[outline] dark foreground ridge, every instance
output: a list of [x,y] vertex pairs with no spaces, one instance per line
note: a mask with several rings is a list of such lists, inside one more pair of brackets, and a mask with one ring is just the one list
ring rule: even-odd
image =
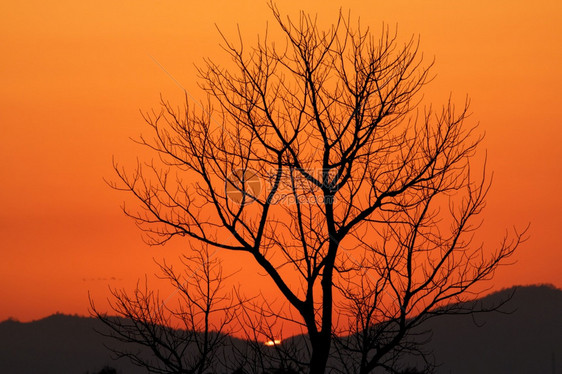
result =
[[[447,316],[427,322],[426,328],[432,331],[432,338],[426,349],[433,351],[437,363],[442,363],[435,372],[444,374],[503,373],[562,373],[562,291],[550,285],[518,287],[512,299],[501,309],[511,314],[493,313],[474,316]],[[125,360],[114,361],[104,345],[108,340],[93,330],[104,328],[97,319],[57,314],[40,320],[26,323],[9,320],[0,323],[0,373],[38,374],[45,373],[100,373],[105,366],[117,369],[117,373],[139,373],[144,371]],[[513,288],[494,293],[479,300],[484,303],[493,303],[506,298],[512,293]],[[293,337],[293,342],[303,337]]]

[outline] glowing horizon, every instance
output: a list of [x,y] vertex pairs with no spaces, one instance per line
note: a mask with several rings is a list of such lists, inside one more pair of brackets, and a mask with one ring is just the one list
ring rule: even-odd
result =
[[[58,311],[70,314],[88,315],[88,290],[101,304],[107,296],[107,286],[132,289],[139,278],[156,271],[152,258],[174,260],[188,246],[179,240],[162,247],[146,247],[135,224],[119,210],[120,203],[135,204],[129,197],[108,188],[103,179],[113,179],[112,157],[122,164],[134,164],[139,148],[128,138],[149,133],[138,111],[158,110],[160,95],[181,106],[184,87],[196,100],[204,97],[196,84],[196,72],[192,65],[209,56],[219,62],[225,58],[214,23],[227,35],[235,35],[237,22],[248,45],[252,45],[271,19],[265,3],[238,2],[215,8],[211,3],[188,4],[174,0],[165,4],[149,1],[115,3],[63,1],[55,5],[36,1],[2,5],[2,39],[8,52],[3,60],[0,114],[2,130],[0,154],[4,162],[0,170],[2,185],[0,228],[3,238],[0,271],[0,321],[10,317],[24,321],[40,318]],[[429,5],[422,1],[368,4],[355,0],[342,5],[377,32],[382,22],[398,26],[399,37],[406,39],[412,34],[421,35],[421,48],[429,61],[436,56],[435,77],[426,94],[438,106],[446,101],[450,93],[461,102],[466,94],[472,99],[472,119],[485,132],[489,169],[495,173],[480,237],[492,248],[512,225],[522,227],[531,222],[531,239],[516,253],[514,266],[502,267],[488,286],[493,290],[518,284],[550,283],[562,288],[561,214],[562,202],[559,186],[562,181],[562,131],[558,122],[562,115],[559,88],[562,81],[562,53],[557,47],[562,39],[561,5],[546,1],[539,4],[466,2],[452,4],[442,1]],[[262,291],[274,299],[277,295],[272,282],[256,274],[247,257],[221,251],[220,256],[237,275],[248,294]],[[329,24],[342,3],[315,1],[302,6]],[[298,8],[287,1],[278,1],[280,10],[294,15]],[[166,292],[166,286],[152,280]]]

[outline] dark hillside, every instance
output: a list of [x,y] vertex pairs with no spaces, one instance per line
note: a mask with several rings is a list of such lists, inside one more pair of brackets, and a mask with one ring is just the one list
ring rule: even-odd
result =
[[[562,373],[562,290],[547,286],[518,287],[513,297],[502,309],[510,314],[495,313],[473,316],[450,316],[429,321],[426,328],[432,331],[432,338],[426,349],[433,351],[437,362],[442,364],[437,370],[437,374],[488,374],[507,373],[511,374]],[[0,373],[39,374],[46,373],[97,373],[106,365],[118,369],[118,373],[138,373],[143,371],[125,360],[113,361],[109,352],[102,344],[109,341],[95,332],[95,328],[102,329],[103,325],[95,319],[57,314],[41,320],[25,323],[10,320],[0,323]],[[509,289],[492,294],[478,301],[488,305],[500,302],[510,295],[514,289]],[[295,337],[284,341],[299,344],[304,337]],[[237,345],[244,344],[235,339]]]

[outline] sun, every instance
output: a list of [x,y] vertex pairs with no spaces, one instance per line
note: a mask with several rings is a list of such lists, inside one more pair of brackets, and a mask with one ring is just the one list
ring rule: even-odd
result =
[[281,341],[280,339],[276,339],[272,340],[269,340],[264,343],[264,345],[269,346],[273,346],[278,345],[282,342]]

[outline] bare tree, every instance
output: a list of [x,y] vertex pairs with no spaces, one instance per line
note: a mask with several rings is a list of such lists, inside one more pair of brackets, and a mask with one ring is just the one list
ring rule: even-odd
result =
[[359,372],[368,372],[387,363],[393,354],[406,346],[408,333],[427,318],[444,312],[437,307],[465,299],[479,282],[491,278],[495,269],[511,255],[522,239],[521,232],[505,238],[492,252],[470,242],[491,181],[483,171],[477,178],[470,163],[481,140],[473,125],[467,124],[468,101],[457,110],[451,101],[438,110],[421,106],[420,90],[429,82],[432,63],[424,65],[416,38],[400,43],[395,33],[384,27],[378,37],[341,14],[331,28],[322,31],[314,18],[302,13],[297,21],[283,17],[272,2],[272,13],[285,38],[271,42],[267,34],[252,47],[246,46],[241,36],[234,42],[223,36],[223,47],[231,59],[229,67],[222,67],[210,60],[199,70],[202,86],[208,94],[206,103],[196,107],[186,98],[185,108],[180,110],[163,100],[162,109],[144,116],[154,135],[139,141],[158,155],[157,160],[140,165],[132,172],[115,164],[119,182],[114,186],[134,194],[142,209],[125,211],[148,233],[153,244],[162,244],[174,237],[185,237],[222,250],[248,253],[273,281],[290,307],[274,311],[277,317],[299,323],[308,335],[310,352],[307,363],[310,373],[323,373],[326,369],[334,334],[359,334],[359,345],[339,346],[360,353]]
[[109,302],[113,316],[100,312],[90,299],[92,314],[106,325],[107,329],[99,332],[111,338],[117,343],[109,347],[118,358],[127,357],[135,364],[146,369],[151,373],[187,373],[192,374],[214,372],[221,366],[216,359],[228,343],[229,324],[235,316],[238,306],[235,298],[223,290],[225,278],[219,259],[210,257],[208,250],[194,250],[194,255],[184,257],[182,263],[184,267],[183,272],[177,272],[173,266],[165,263],[159,264],[162,277],[170,282],[175,292],[166,299],[160,298],[159,294],[149,288],[146,279],[143,287],[138,284],[132,295],[123,290],[112,290],[112,296]]

